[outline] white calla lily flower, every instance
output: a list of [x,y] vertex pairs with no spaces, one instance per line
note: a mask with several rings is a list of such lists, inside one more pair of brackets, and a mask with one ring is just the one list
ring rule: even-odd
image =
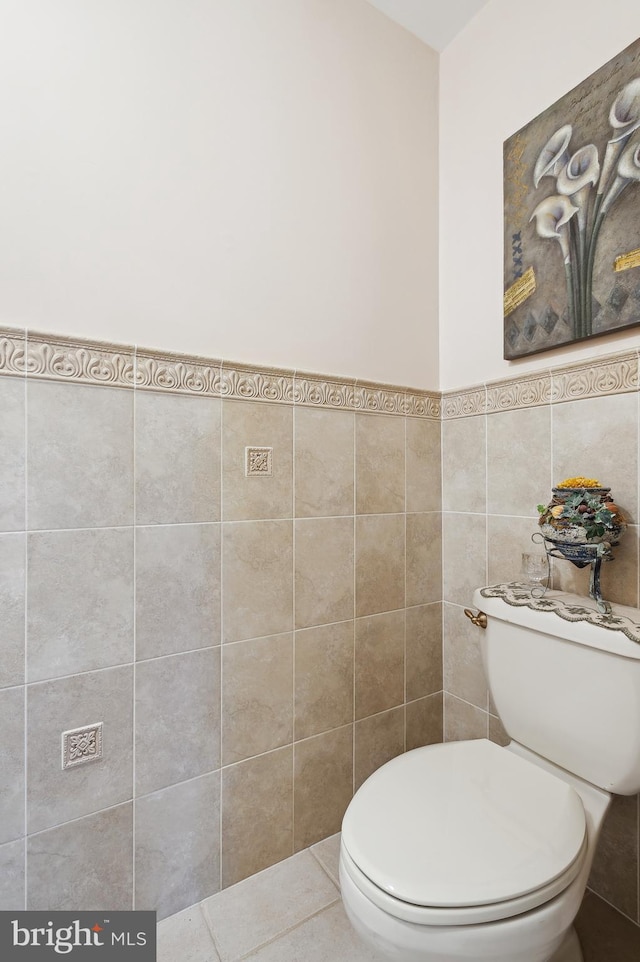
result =
[[603,163],[598,194],[603,194],[607,186],[622,150],[628,139],[634,132],[640,128],[640,78],[636,78],[623,88],[614,101],[610,109],[609,120],[613,130],[613,136],[608,142]]
[[538,187],[541,179],[545,176],[557,176],[558,172],[565,166],[569,159],[569,153],[568,149],[572,134],[572,125],[564,125],[555,132],[545,145],[539,155],[535,165],[533,177],[534,187]]
[[621,154],[618,164],[616,177],[606,195],[602,204],[601,211],[603,217],[620,195],[630,184],[640,182],[640,142],[636,139],[627,145]]
[[613,103],[610,112],[609,119],[615,135],[611,142],[616,142],[624,138],[628,138],[631,134],[640,127],[640,78],[636,78],[625,86]]
[[571,158],[558,175],[556,185],[559,194],[571,197],[573,202],[578,208],[578,221],[580,230],[584,231],[586,224],[588,201],[591,188],[598,183],[600,168],[597,148],[592,143],[578,150]]
[[578,211],[578,207],[574,206],[566,195],[552,195],[537,205],[532,214],[530,220],[536,219],[536,228],[538,235],[542,238],[554,238],[558,240],[561,246],[565,265],[570,262],[569,242],[566,227],[571,219]]

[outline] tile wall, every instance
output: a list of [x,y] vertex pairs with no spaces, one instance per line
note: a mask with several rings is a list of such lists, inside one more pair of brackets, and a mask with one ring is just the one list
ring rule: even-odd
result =
[[[439,396],[280,371],[268,371],[6,330],[0,334],[0,594],[2,649],[0,664],[0,908],[56,909],[93,906],[156,908],[163,918],[336,832],[353,790],[379,765],[402,750],[442,740],[441,486]],[[104,758],[64,770],[61,766],[61,733],[102,721]],[[246,476],[245,448],[272,448],[271,475]]]
[[[552,485],[571,475],[593,477],[610,486],[618,504],[623,507],[630,524],[611,564],[603,566],[602,581],[604,598],[638,607],[639,486],[638,463],[639,397],[637,354],[631,352],[525,377],[485,385],[443,396],[443,488],[444,730],[446,739],[485,737],[504,743],[504,732],[488,694],[480,656],[478,632],[463,614],[476,585],[520,579],[521,553],[535,549],[530,540],[537,527],[537,504],[549,502]],[[640,924],[639,845],[640,797],[616,798],[607,818],[591,878],[590,887],[634,922]],[[554,562],[554,585],[588,596],[588,570],[580,571],[564,560]]]

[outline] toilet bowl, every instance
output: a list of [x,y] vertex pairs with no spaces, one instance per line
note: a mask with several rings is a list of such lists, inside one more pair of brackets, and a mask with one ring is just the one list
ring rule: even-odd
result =
[[613,793],[634,794],[640,787],[640,736],[632,725],[640,707],[640,611],[621,608],[598,626],[583,600],[552,591],[538,611],[515,586],[497,586],[474,595],[474,603],[485,608],[487,629],[481,645],[489,686],[512,740],[505,748],[483,739],[434,745],[407,752],[378,769],[355,793],[343,820],[340,859],[342,902],[355,929],[386,958],[402,962],[582,962],[582,953],[572,926],[584,894],[602,824]]
[[409,962],[467,962],[472,959],[490,962],[548,962],[564,942],[562,962],[580,962],[578,945],[566,934],[578,910],[586,884],[599,830],[611,795],[547,764],[542,765],[522,746],[499,747],[485,740],[448,743],[415,750],[390,761],[367,780],[354,798],[343,821],[340,860],[340,877],[343,901],[352,924],[367,941],[389,957]]

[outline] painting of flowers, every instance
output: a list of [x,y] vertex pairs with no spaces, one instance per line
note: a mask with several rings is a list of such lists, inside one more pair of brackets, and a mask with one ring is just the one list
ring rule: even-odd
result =
[[510,360],[610,333],[640,324],[640,43],[639,39],[504,143],[504,357]]

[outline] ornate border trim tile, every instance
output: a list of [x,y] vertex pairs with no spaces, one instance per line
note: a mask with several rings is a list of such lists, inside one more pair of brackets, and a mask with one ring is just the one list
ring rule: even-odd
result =
[[223,398],[264,401],[274,403],[294,403],[294,373],[285,369],[267,368],[259,368],[251,366],[223,362],[221,372],[221,389],[220,393]]
[[442,418],[445,420],[480,415],[486,413],[486,390],[484,386],[478,386],[467,390],[444,393],[442,401]]
[[357,380],[355,384],[354,397],[354,406],[356,411],[402,416],[406,414],[407,403],[406,398],[406,389],[390,385],[385,385],[377,383]]
[[424,418],[434,420],[440,420],[442,415],[442,395],[429,392],[406,391],[406,415],[410,417]]
[[325,378],[320,375],[300,373],[296,372],[294,383],[294,403],[307,406],[348,410],[355,410],[355,380],[336,378]]
[[0,375],[19,376],[24,376],[26,372],[26,334],[24,330],[4,328],[0,330]]
[[552,387],[552,379],[549,373],[541,374],[535,374],[513,379],[507,379],[487,384],[487,413],[491,413],[538,406],[549,403],[551,399]]
[[586,398],[633,392],[640,390],[639,349],[634,349],[552,368],[542,372],[521,375],[445,393],[424,391],[373,382],[272,368],[263,368],[213,359],[29,331],[0,326],[0,376],[23,376],[78,383],[211,397],[252,400],[402,416],[447,420]]
[[638,369],[638,355],[635,350],[624,353],[585,361],[578,364],[552,370],[552,403],[638,391],[639,386]]
[[27,331],[26,372],[29,377],[78,383],[130,388],[134,386],[134,348],[102,342],[93,342]]
[[135,381],[137,389],[211,397],[219,397],[221,392],[221,361],[185,355],[162,353],[146,349],[138,349],[136,353],[136,366]]

